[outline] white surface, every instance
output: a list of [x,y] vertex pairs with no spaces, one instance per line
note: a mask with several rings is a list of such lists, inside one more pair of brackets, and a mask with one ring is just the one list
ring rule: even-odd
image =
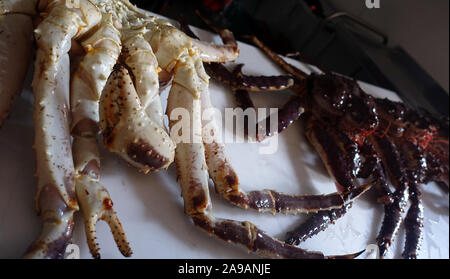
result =
[[[108,188],[133,250],[133,258],[256,258],[239,248],[208,236],[194,226],[183,210],[183,202],[177,182],[174,164],[167,171],[146,175],[139,173],[116,156],[102,149],[102,183]],[[34,195],[36,190],[35,159],[32,147],[33,137],[32,114],[32,95],[29,80],[21,96],[15,102],[11,116],[0,132],[0,258],[19,258],[40,232],[40,221],[34,210]],[[335,187],[318,156],[304,137],[302,121],[298,122],[280,135],[278,151],[272,155],[258,155],[259,144],[228,144],[226,151],[246,190],[271,188],[281,192],[296,194],[314,194],[335,192]],[[383,218],[383,207],[375,202],[375,194],[371,191],[355,202],[350,212],[325,231],[301,244],[302,248],[322,252],[326,255],[350,253],[362,250],[369,244],[374,243]],[[449,198],[434,183],[422,187],[425,210],[425,233],[420,258],[449,258]],[[217,195],[211,186],[213,212],[220,217],[251,221],[271,235],[284,239],[285,233],[304,221],[307,216],[274,216],[245,211],[230,205]],[[258,50],[240,42],[241,55],[237,63],[245,63],[244,73],[262,75],[275,75],[283,73]],[[103,258],[122,258],[106,225],[101,222],[97,226],[97,232]],[[235,102],[229,89],[212,80],[210,88],[213,104],[223,112],[225,107],[235,107]],[[287,99],[289,94],[277,93],[251,93],[256,105],[260,107],[280,107]],[[82,215],[77,213],[73,242],[79,245],[82,258],[90,258],[84,234]],[[388,257],[401,257],[404,241],[404,228],[399,233]],[[368,93],[381,97],[398,98],[394,93],[366,84],[362,84]],[[212,40],[220,44],[220,39],[207,32],[199,32],[200,37],[205,41]],[[165,105],[168,91],[161,94]],[[233,131],[225,131],[225,136],[230,136]]]

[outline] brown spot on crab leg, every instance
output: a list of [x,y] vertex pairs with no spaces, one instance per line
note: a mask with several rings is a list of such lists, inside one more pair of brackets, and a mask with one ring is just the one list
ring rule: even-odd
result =
[[378,197],[377,201],[385,205],[390,205],[393,201],[392,192],[388,184],[385,171],[382,164],[381,160],[378,155],[372,143],[367,139],[361,148],[360,147],[361,153],[365,159],[365,161],[360,170],[357,177],[364,178],[368,178],[371,174],[375,182],[374,188],[377,192]]

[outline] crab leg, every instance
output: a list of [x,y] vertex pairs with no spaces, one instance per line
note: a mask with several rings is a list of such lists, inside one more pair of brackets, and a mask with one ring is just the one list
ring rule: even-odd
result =
[[[237,43],[232,32],[226,29],[216,30],[220,35],[224,44],[225,45],[217,45],[201,41],[192,31],[186,23],[183,17],[179,16],[179,21],[181,25],[181,29],[189,36],[193,38],[192,43],[200,52],[200,56],[203,62],[211,63],[212,62],[221,63],[225,62],[234,61],[238,58],[239,54],[239,48]],[[195,12],[199,15],[201,19],[205,21],[206,19],[201,16],[198,11]]]
[[89,1],[80,0],[80,8],[67,8],[64,1],[46,1],[43,11],[47,8],[47,15],[35,31],[38,47],[33,84],[35,96],[35,108],[34,112],[35,128],[35,145],[37,164],[38,190],[36,196],[36,207],[38,212],[42,217],[42,231],[39,237],[30,247],[24,257],[31,258],[60,258],[64,255],[65,249],[71,238],[73,227],[73,213],[78,210],[78,204],[75,196],[74,173],[68,118],[69,114],[69,94],[70,68],[68,52],[71,47],[71,40],[81,35],[99,22],[101,15]]
[[402,254],[403,257],[407,259],[413,259],[417,258],[418,251],[420,248],[423,235],[423,207],[421,199],[421,193],[416,184],[412,183],[409,186],[409,198],[411,202],[411,205],[409,209],[405,218],[406,238],[404,251]]
[[334,224],[335,221],[345,215],[352,206],[352,203],[348,203],[341,208],[325,211],[321,211],[315,214],[314,214],[298,227],[291,231],[286,234],[286,243],[293,245],[299,245],[300,243],[322,231],[326,230],[330,224]]
[[[234,61],[238,58],[239,54],[239,50],[238,45],[236,41],[232,32],[227,29],[215,29],[222,39],[224,45],[216,45],[198,40],[198,39],[195,35],[192,42],[194,46],[198,48],[200,52],[200,56],[203,62],[207,62],[208,63],[213,62],[220,63],[225,62]],[[200,16],[205,22],[206,19]],[[198,11],[195,12],[199,15]],[[210,26],[214,26],[211,23]],[[192,34],[194,32],[188,32]],[[184,25],[188,28],[186,24]]]
[[73,149],[75,168],[76,195],[84,215],[86,236],[91,253],[94,258],[100,258],[99,246],[96,240],[96,232],[95,225],[100,220],[104,220],[110,227],[117,245],[124,256],[131,256],[132,252],[121,224],[112,206],[112,201],[106,188],[99,183],[100,173],[100,156],[97,142],[99,115],[98,105],[102,91],[106,83],[106,79],[110,74],[119,56],[121,48],[120,33],[113,25],[111,15],[104,16],[98,30],[90,37],[81,43],[87,53],[84,57],[77,71],[73,77],[71,94],[72,104],[72,123]]
[[[336,220],[344,216],[350,209],[352,205],[352,202],[348,202],[343,208],[326,211],[321,211],[316,214],[314,214],[298,227],[292,231],[287,233],[287,243],[296,245],[317,234],[322,231],[326,230],[330,224],[334,224]],[[379,159],[376,155],[371,145],[366,142],[361,148],[360,151],[366,160],[362,165],[356,177],[367,179],[371,174],[374,181],[374,187],[377,191],[379,196],[378,201],[387,205],[388,204],[392,203],[392,195],[387,184],[385,175]],[[348,200],[353,197],[347,196],[343,199]]]
[[421,197],[422,195],[418,187],[418,184],[423,182],[427,166],[424,156],[423,156],[419,146],[409,142],[403,142],[404,139],[397,139],[395,141],[396,146],[400,149],[401,157],[407,167],[405,171],[408,179],[409,200],[411,204],[404,220],[404,224],[406,231],[406,238],[404,250],[402,256],[407,259],[416,259],[421,246],[423,234],[423,206]]
[[32,39],[33,26],[32,23],[32,17],[34,14],[34,1],[26,0],[13,1],[9,0],[0,2],[0,61],[2,68],[0,71],[0,128],[8,114],[14,98],[21,90],[29,64],[33,46]]
[[293,66],[288,63],[276,53],[262,43],[257,37],[253,36],[246,36],[246,38],[253,42],[256,45],[262,50],[274,61],[281,66],[284,70],[290,74],[298,80],[305,80],[308,76],[307,74],[297,68]]
[[377,242],[380,249],[380,255],[384,257],[389,247],[390,247],[401,224],[402,220],[401,216],[407,206],[408,194],[408,184],[406,177],[405,170],[399,153],[393,142],[389,138],[386,134],[384,137],[379,137],[371,136],[370,139],[374,145],[378,153],[379,154],[392,183],[396,189],[392,196],[393,202],[389,204],[385,205],[385,214],[381,228],[377,238]]
[[285,90],[293,86],[294,82],[292,78],[288,76],[251,76],[245,75],[240,72],[238,76],[230,72],[226,67],[219,63],[205,63],[205,68],[208,74],[214,78],[225,84],[230,86],[234,91],[238,90],[259,91],[276,91]]

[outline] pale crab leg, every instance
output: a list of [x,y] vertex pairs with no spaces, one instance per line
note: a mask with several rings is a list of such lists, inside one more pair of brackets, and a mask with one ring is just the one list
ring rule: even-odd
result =
[[71,40],[87,32],[100,21],[101,15],[91,2],[84,0],[79,0],[79,8],[69,8],[65,5],[65,1],[41,1],[41,10],[46,11],[46,17],[35,30],[35,34],[38,47],[33,84],[35,99],[34,119],[35,123],[35,145],[37,164],[38,190],[36,196],[36,207],[38,212],[42,217],[42,231],[39,237],[30,247],[24,257],[29,258],[62,258],[67,245],[71,240],[73,228],[73,213],[78,210],[78,204],[75,196],[74,169],[71,146],[69,124],[69,97],[70,65],[68,53],[71,47]]
[[8,114],[14,98],[21,90],[29,64],[33,45],[32,41],[33,30],[32,17],[35,13],[34,8],[35,1],[27,0],[3,0],[0,4],[0,62],[1,66],[0,73],[0,128]]
[[71,95],[72,105],[72,120],[73,151],[75,167],[75,178],[77,198],[84,216],[86,238],[91,253],[94,258],[100,258],[99,246],[96,240],[96,232],[95,225],[100,220],[104,220],[110,227],[117,245],[124,256],[131,256],[132,252],[121,224],[113,208],[113,204],[107,189],[99,183],[100,173],[100,156],[97,142],[99,115],[99,102],[102,91],[113,68],[119,56],[121,49],[120,32],[114,27],[111,15],[104,15],[98,30],[91,36],[81,43],[86,53],[78,68],[77,72],[73,75]]
[[[185,203],[185,211],[192,219],[194,223],[207,233],[225,241],[242,246],[249,251],[265,257],[282,258],[325,258],[324,254],[317,252],[310,252],[281,242],[271,237],[249,222],[244,222],[215,218],[211,212],[212,208],[208,188],[208,177],[204,145],[200,142],[182,142],[177,144],[175,160],[177,166],[178,180],[182,189],[182,193]],[[201,74],[196,71],[202,69],[202,61],[196,55],[192,57],[187,55],[179,58],[175,71],[175,76],[168,102],[168,115],[175,109],[182,107],[189,112],[191,128],[189,131],[190,137],[198,139],[201,135],[201,95],[207,94],[208,77],[204,75],[204,69]],[[170,123],[171,129],[178,122],[173,120]],[[356,257],[360,253],[346,256],[350,258]]]
[[212,62],[216,62],[220,63],[225,62],[234,61],[238,58],[239,54],[239,50],[237,46],[233,44],[219,45],[214,44],[194,39],[193,38],[192,44],[200,50],[200,54],[202,61],[209,63]]
[[[124,47],[122,54],[125,64],[130,70],[133,77],[133,81],[143,109],[147,114],[152,123],[148,128],[148,133],[158,134],[148,142],[157,148],[155,154],[161,154],[168,159],[166,165],[162,167],[165,168],[173,161],[175,149],[175,145],[168,133],[165,127],[163,120],[164,113],[159,95],[160,90],[159,85],[159,73],[164,71],[159,68],[157,60],[149,43],[144,37],[144,32],[140,29],[136,30],[128,30],[125,34],[123,40]],[[140,169],[145,172],[155,170],[145,164],[141,164]],[[139,151],[139,145],[136,152],[141,153],[148,152],[148,150]]]
[[[221,63],[225,62],[234,61],[238,58],[239,54],[239,48],[233,34],[230,30],[226,29],[216,29],[217,33],[219,33],[223,41],[224,45],[218,45],[202,41],[192,32],[182,16],[180,16],[180,21],[182,29],[187,35],[192,37],[192,43],[200,52],[200,56],[203,62],[211,63],[212,62]],[[208,21],[204,18],[196,11],[202,20]]]
[[[225,155],[224,149],[224,145],[219,137],[218,128],[215,122],[204,119],[202,135],[205,148],[206,160],[211,178],[214,182],[216,190],[219,193],[232,204],[245,209],[252,209],[261,212],[293,214],[315,212],[322,210],[341,208],[346,203],[343,197],[346,193],[335,193],[327,195],[289,195],[270,190],[244,192],[241,188],[238,177]],[[203,88],[201,97],[202,113],[213,110],[210,98],[209,92],[207,88],[208,83],[202,83]],[[204,80],[209,80],[203,69],[203,65],[196,64],[196,70],[199,76]],[[345,191],[361,191],[361,194],[370,188],[367,185],[360,188],[346,188]]]
[[221,63],[225,62],[234,61],[238,58],[239,54],[239,48],[233,34],[230,30],[226,29],[221,29],[217,28],[208,20],[201,15],[197,9],[196,11],[197,15],[208,25],[213,28],[215,32],[219,34],[224,44],[225,45],[217,45],[201,41],[197,39],[198,38],[193,39],[193,45],[199,49],[202,61],[208,63],[212,62]]

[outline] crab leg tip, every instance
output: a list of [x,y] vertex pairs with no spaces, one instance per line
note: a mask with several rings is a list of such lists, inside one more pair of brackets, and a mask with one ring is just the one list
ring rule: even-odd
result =
[[353,254],[342,255],[332,256],[328,256],[325,258],[330,259],[354,259],[356,258],[365,252],[366,251],[365,249],[361,251]]

